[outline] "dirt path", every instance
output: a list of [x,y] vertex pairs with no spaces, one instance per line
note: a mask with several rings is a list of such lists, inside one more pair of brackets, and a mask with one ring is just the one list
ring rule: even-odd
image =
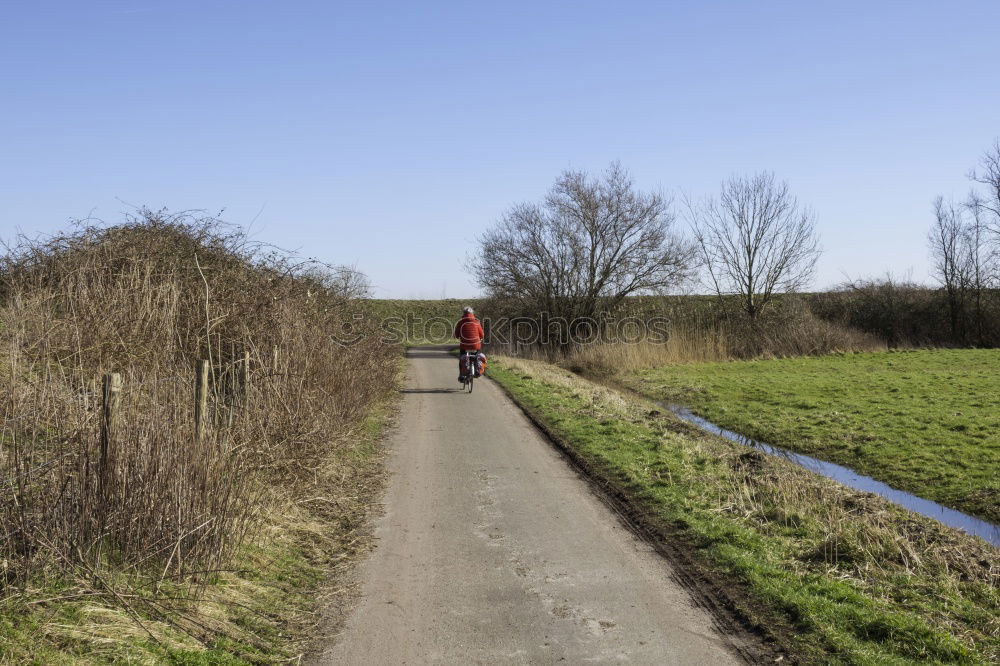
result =
[[412,350],[399,423],[390,443],[390,482],[383,516],[376,525],[377,549],[361,569],[362,597],[340,636],[333,638],[315,664],[548,664],[555,663],[724,664],[741,662],[708,615],[675,580],[668,562],[630,532],[492,381],[479,381],[471,395],[458,391],[456,360],[441,348]]

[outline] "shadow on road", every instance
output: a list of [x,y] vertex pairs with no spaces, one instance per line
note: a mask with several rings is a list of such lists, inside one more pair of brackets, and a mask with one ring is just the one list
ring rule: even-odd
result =
[[464,391],[464,388],[459,387],[457,388],[452,388],[448,389],[444,388],[410,389],[401,389],[399,393],[408,394],[431,394],[452,393]]
[[438,345],[440,346],[413,348],[409,349],[406,354],[408,358],[452,358],[448,353],[456,345]]

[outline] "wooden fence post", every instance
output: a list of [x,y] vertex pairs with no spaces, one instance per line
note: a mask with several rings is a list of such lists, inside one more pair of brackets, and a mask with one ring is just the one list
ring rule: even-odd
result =
[[198,369],[196,374],[195,399],[195,436],[196,442],[200,444],[203,438],[205,423],[205,416],[207,409],[207,401],[209,366],[208,360],[200,360],[198,363]]
[[110,480],[112,459],[122,384],[121,374],[117,373],[108,373],[103,375],[102,390],[102,409],[100,447],[100,489],[102,497],[106,493]]

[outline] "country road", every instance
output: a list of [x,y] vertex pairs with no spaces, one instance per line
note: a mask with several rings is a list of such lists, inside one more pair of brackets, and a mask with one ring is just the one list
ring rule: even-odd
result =
[[375,526],[377,545],[369,560],[360,566],[361,597],[340,633],[321,648],[316,664],[551,664],[556,663],[725,664],[742,662],[708,614],[674,578],[668,562],[627,528],[553,446],[492,381],[478,381],[471,395],[459,391],[456,360],[443,347],[411,349],[398,425],[390,436],[389,480],[384,513]]

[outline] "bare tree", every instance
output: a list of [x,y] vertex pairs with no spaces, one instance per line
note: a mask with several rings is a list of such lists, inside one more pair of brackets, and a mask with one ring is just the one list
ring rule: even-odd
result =
[[966,292],[969,281],[965,239],[966,231],[962,211],[951,203],[946,203],[942,197],[937,197],[934,201],[935,220],[928,237],[933,263],[934,274],[945,290],[947,300],[952,336],[958,339],[965,339],[965,320]]
[[468,263],[478,285],[491,297],[514,298],[571,322],[597,316],[601,311],[613,308],[629,295],[669,289],[686,279],[694,258],[693,247],[673,231],[674,221],[668,201],[662,194],[638,192],[628,172],[615,162],[597,178],[580,171],[564,171],[541,203],[521,203],[506,211],[494,227],[480,237],[478,253]]
[[299,266],[297,276],[301,279],[314,283],[317,291],[323,290],[327,296],[339,298],[346,301],[371,297],[372,291],[371,283],[366,275],[352,266],[328,264],[314,260],[310,260]]
[[776,182],[773,173],[760,173],[747,177],[733,177],[724,183],[718,199],[710,198],[700,204],[687,202],[691,223],[709,281],[719,295],[734,294],[739,296],[743,310],[753,320],[768,306],[776,293],[797,291],[810,282],[820,252],[812,212],[800,207],[785,182]]
[[1000,284],[1000,138],[980,159],[980,169],[972,171],[969,175],[973,181],[986,187],[984,193],[973,191],[967,199],[966,206],[972,217],[978,245],[981,236],[987,237],[983,241],[988,247],[984,248],[984,264],[981,272],[982,276],[981,285],[994,288]]
[[[964,204],[958,206],[939,197],[934,202],[935,221],[929,234],[929,242],[933,263],[934,274],[945,290],[952,335],[956,341],[982,344],[985,340],[986,298],[997,277],[997,253],[995,245],[990,243],[988,225],[991,211],[980,195],[972,191]],[[974,331],[975,339],[969,337]]]
[[992,147],[981,157],[979,170],[973,170],[969,175],[970,179],[986,187],[987,194],[981,197],[977,196],[978,201],[984,211],[992,216],[992,226],[995,233],[1000,234],[1000,139],[997,139]]
[[961,344],[996,345],[997,335],[996,320],[1000,279],[1000,139],[983,155],[977,168],[969,172],[968,178],[982,187],[974,188],[961,204],[947,203],[939,196],[934,202],[935,219],[928,236],[934,276],[943,287],[953,341]]

